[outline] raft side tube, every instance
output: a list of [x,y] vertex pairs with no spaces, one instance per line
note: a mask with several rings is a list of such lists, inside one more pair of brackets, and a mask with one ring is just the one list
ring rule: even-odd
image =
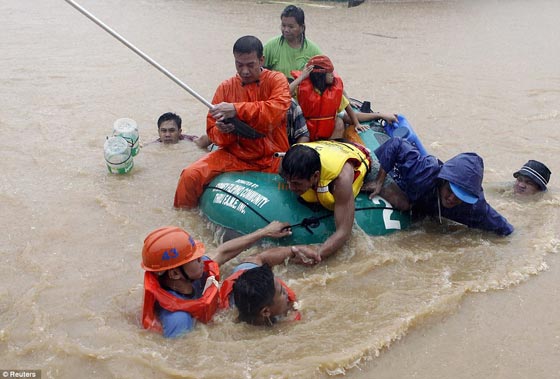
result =
[[[265,226],[272,220],[288,222],[292,225],[292,235],[278,240],[274,240],[274,244],[285,245],[322,243],[336,230],[333,213],[316,204],[306,204],[298,200],[298,196],[290,191],[284,180],[276,174],[257,172],[232,172],[219,175],[209,185],[202,195],[199,206],[202,211],[211,222],[241,234],[247,234]],[[369,235],[383,235],[408,227],[410,220],[408,215],[392,210],[386,201],[378,197],[371,200],[363,193],[357,197],[355,219],[357,224]]]

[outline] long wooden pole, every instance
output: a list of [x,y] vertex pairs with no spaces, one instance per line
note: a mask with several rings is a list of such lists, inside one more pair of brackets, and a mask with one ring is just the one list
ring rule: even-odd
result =
[[69,4],[91,20],[138,55],[180,86],[205,105],[210,109],[213,108],[213,105],[174,75],[169,71],[147,55],[115,31],[92,14],[74,1],[72,0],[64,0]]

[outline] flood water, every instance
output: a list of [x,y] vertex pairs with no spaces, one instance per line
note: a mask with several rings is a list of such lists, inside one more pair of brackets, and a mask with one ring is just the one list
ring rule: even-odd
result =
[[[355,228],[349,244],[332,258],[313,268],[283,266],[276,269],[301,298],[303,321],[262,329],[235,323],[233,312],[219,313],[212,324],[201,325],[186,337],[171,341],[142,329],[139,322],[143,292],[140,262],[143,239],[151,230],[164,225],[180,225],[205,243],[209,251],[217,245],[207,224],[197,211],[178,211],[171,206],[180,170],[205,153],[187,140],[171,147],[148,143],[157,138],[156,118],[168,110],[182,115],[184,133],[204,134],[206,107],[61,0],[5,0],[0,3],[2,46],[0,61],[0,208],[1,212],[0,369],[40,369],[44,378],[321,378],[345,374],[350,378],[483,378],[547,378],[560,376],[560,323],[559,194],[560,28],[560,3],[553,1],[369,1],[351,10],[338,3],[316,2],[299,3],[306,12],[307,35],[329,55],[352,97],[371,101],[375,110],[404,113],[428,150],[444,161],[463,151],[477,151],[485,160],[484,187],[488,201],[514,225],[517,231],[505,238],[461,227],[425,222],[385,237],[368,237]],[[264,41],[279,33],[279,16],[286,3],[271,1],[181,0],[83,0],[81,4],[209,100],[218,84],[235,73],[231,47],[238,37],[251,33]],[[117,118],[129,117],[137,121],[143,146],[129,175],[108,174],[103,157],[103,144]],[[511,193],[512,173],[530,158],[544,161],[552,171],[550,190],[540,199],[521,201]],[[228,263],[223,270],[227,276],[234,264]]]

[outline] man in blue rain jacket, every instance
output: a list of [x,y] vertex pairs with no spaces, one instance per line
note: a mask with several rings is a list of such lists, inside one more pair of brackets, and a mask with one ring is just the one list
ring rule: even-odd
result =
[[[462,153],[443,163],[433,156],[429,155],[422,156],[415,146],[400,138],[391,138],[374,151],[380,163],[380,169],[375,181],[368,187],[372,191],[370,198],[378,194],[385,198],[393,204],[407,204],[399,208],[403,210],[412,209],[413,214],[435,216],[441,218],[446,218],[471,227],[494,232],[503,236],[511,234],[514,229],[511,224],[485,201],[482,185],[484,167],[482,158],[475,153]],[[402,192],[391,191],[382,185],[387,173],[391,175]]]

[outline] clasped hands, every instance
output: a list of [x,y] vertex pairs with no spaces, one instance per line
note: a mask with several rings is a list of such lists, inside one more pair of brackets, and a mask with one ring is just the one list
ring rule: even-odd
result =
[[233,103],[221,102],[209,110],[210,115],[216,120],[216,127],[223,133],[230,133],[235,130],[235,126],[230,123],[224,123],[224,121],[236,117],[237,113]]

